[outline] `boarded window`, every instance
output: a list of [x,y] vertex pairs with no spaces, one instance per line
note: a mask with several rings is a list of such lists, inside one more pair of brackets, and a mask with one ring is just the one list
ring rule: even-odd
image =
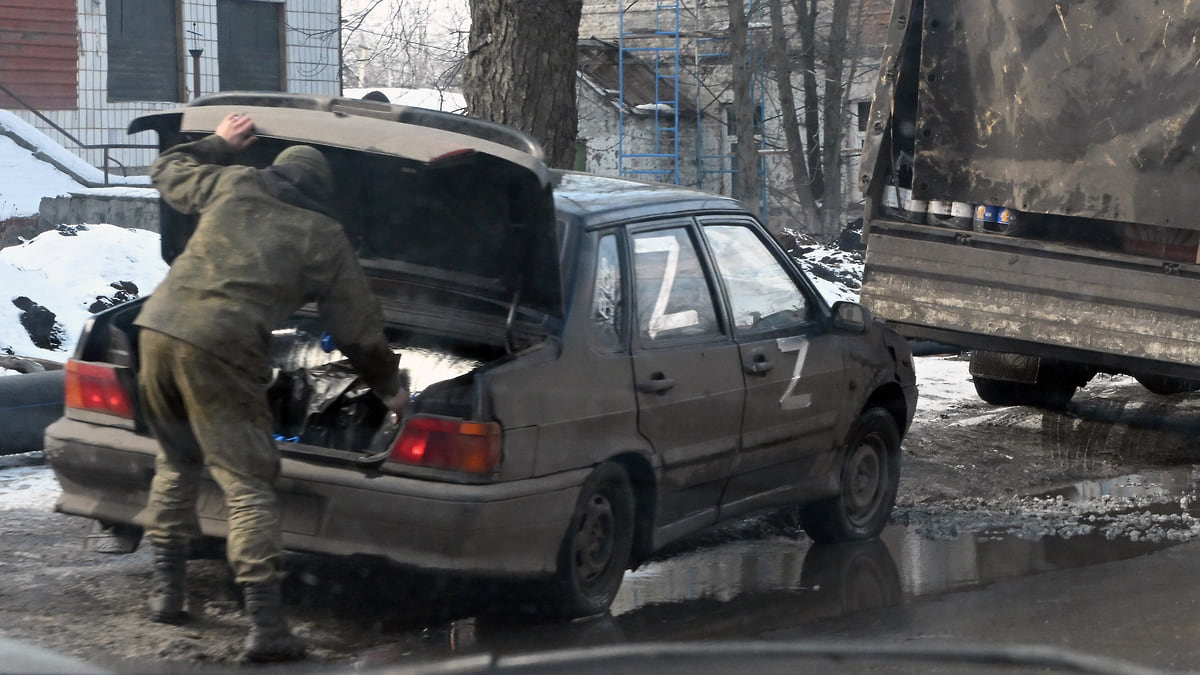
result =
[[179,41],[179,25],[176,0],[107,0],[108,75],[108,101],[181,101],[181,49]]
[[283,4],[250,0],[218,0],[218,25],[220,89],[224,91],[244,90],[267,91],[280,91],[284,90],[281,29]]
[[[0,0],[0,82],[34,109],[77,109],[78,53],[75,0]],[[0,91],[0,108],[17,109],[21,105]]]

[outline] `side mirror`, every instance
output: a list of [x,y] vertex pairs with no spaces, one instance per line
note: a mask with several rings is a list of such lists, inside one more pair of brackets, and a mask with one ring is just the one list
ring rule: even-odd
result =
[[872,320],[870,312],[863,306],[855,302],[839,301],[832,306],[832,326],[835,330],[854,333],[865,333]]

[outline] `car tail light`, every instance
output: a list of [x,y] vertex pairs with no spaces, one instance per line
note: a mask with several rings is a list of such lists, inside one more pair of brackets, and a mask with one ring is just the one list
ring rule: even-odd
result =
[[70,408],[91,411],[130,419],[134,417],[132,396],[118,374],[119,367],[101,364],[89,363],[68,359],[65,368],[65,407]]
[[407,421],[393,445],[388,460],[425,467],[450,469],[474,473],[491,473],[498,467],[501,455],[501,431],[499,425],[493,422],[484,423],[426,416],[414,416]]

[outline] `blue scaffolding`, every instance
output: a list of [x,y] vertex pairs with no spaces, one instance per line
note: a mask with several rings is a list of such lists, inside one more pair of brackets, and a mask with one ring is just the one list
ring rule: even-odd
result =
[[[620,175],[647,177],[663,182],[679,183],[680,55],[680,0],[654,0],[652,27],[626,31],[625,16],[627,8],[633,6],[623,4],[619,16],[619,41],[618,58],[620,115],[618,134],[618,168]],[[625,61],[627,53],[630,57],[644,55],[656,73],[652,106],[653,121],[651,152],[625,153],[625,129],[628,112],[625,82]],[[630,40],[646,46],[629,46]]]
[[[715,101],[702,101],[702,67],[706,61],[712,63],[729,62],[728,37],[717,37],[697,25],[693,31],[682,31],[681,26],[682,14],[686,9],[682,0],[634,0],[623,4],[619,13],[618,68],[620,110],[617,153],[619,175],[649,178],[663,182],[681,184],[680,129],[680,84],[685,77],[681,55],[684,38],[695,39],[687,45],[694,48],[693,73],[696,117],[695,124],[695,187],[706,187],[706,180],[714,176],[729,177],[733,182],[737,173],[735,157],[719,146],[714,150],[705,150],[705,110]],[[649,63],[656,73],[652,112],[651,135],[650,152],[626,152],[627,117],[631,115],[625,78],[627,58]],[[761,118],[764,107],[767,75],[765,50],[755,49],[754,41],[749,40],[751,83],[751,98],[757,101],[757,141],[760,151],[767,147]],[[768,191],[765,156],[760,152],[759,171],[761,178],[761,219],[766,220]],[[766,15],[767,6],[765,0],[750,0],[746,12],[748,25]],[[643,14],[641,24],[632,28],[626,23],[626,11]],[[718,111],[711,117],[724,124],[724,116]]]

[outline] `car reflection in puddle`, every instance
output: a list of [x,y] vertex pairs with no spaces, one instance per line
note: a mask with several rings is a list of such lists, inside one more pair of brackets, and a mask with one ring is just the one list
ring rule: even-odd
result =
[[[1073,522],[1065,534],[1039,534],[1016,518],[1011,522],[932,537],[917,523],[889,525],[879,540],[839,546],[815,546],[801,534],[780,534],[777,527],[749,528],[750,538],[706,544],[650,562],[627,575],[609,614],[570,622],[539,622],[512,611],[495,587],[461,596],[441,595],[442,617],[424,629],[418,653],[433,657],[450,653],[523,653],[541,650],[628,643],[763,639],[817,622],[901,605],[916,598],[978,587],[996,580],[1126,559],[1161,549],[1190,538],[1196,521],[1189,512],[1198,479],[1189,469],[1125,476],[1073,485],[1025,500],[1073,513],[1074,521],[1059,514],[1025,516],[1033,520]],[[402,650],[373,649],[363,654],[364,663],[385,663],[414,656],[411,644]],[[488,597],[488,607],[478,607],[479,597]]]

